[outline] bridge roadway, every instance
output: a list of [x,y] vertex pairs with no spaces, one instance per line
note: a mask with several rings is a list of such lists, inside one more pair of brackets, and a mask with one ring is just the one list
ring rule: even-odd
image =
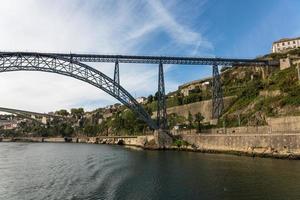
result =
[[23,114],[38,116],[46,117],[51,118],[58,118],[59,116],[59,118],[62,116],[53,115],[44,113],[40,113],[29,111],[14,109],[2,107],[0,107],[0,111],[3,112],[5,112],[13,114],[18,114],[25,115]]
[[242,64],[251,63],[251,65],[269,65],[268,61],[264,60],[250,59],[244,59],[222,58],[198,57],[183,57],[161,56],[148,56],[126,55],[112,55],[90,54],[74,54],[55,54],[53,55],[65,57],[71,59],[81,62],[105,62],[116,63],[117,61],[120,63],[132,63],[155,64],[160,64],[158,63],[167,64],[192,65],[235,65]]
[[[132,63],[155,64],[160,64],[158,63],[167,64],[190,65],[222,65],[226,66],[231,65],[243,65],[248,64],[261,66],[266,65],[271,65],[273,64],[266,60],[256,59],[247,59],[225,58],[199,57],[187,57],[165,56],[149,56],[127,55],[121,55],[99,54],[77,54],[69,53],[71,54],[61,53],[39,53],[39,55],[50,55],[58,57],[62,57],[74,60],[80,62],[101,62],[116,63],[118,60],[118,63]],[[11,54],[37,54],[34,52],[0,52],[0,54],[5,55],[6,53]]]

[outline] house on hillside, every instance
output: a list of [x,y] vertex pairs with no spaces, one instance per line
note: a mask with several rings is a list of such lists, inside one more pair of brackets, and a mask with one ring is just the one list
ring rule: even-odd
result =
[[16,120],[1,120],[0,123],[0,127],[4,129],[5,130],[10,130],[14,129],[18,127],[18,121]]
[[272,47],[272,53],[282,53],[292,49],[296,49],[296,48],[300,47],[300,37],[296,37],[298,38],[284,38],[277,41],[273,42]]
[[147,102],[147,98],[145,97],[140,97],[136,98],[136,101],[140,104],[146,104]]
[[191,93],[201,90],[207,90],[210,85],[211,78],[204,78],[206,79],[202,79],[189,82],[179,86],[178,89],[183,95],[183,96],[187,96]]

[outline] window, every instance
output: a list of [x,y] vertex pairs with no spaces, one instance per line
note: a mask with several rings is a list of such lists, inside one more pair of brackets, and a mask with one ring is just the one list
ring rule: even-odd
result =
[[288,46],[290,43],[291,42],[288,42]]
[[296,41],[293,41],[293,44],[296,44]]
[[283,42],[282,45],[283,46],[286,44]]

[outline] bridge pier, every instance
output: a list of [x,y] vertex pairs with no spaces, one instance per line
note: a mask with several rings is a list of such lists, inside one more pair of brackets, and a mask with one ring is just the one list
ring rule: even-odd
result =
[[222,114],[224,106],[223,98],[223,94],[221,81],[221,77],[219,73],[218,65],[217,64],[213,64],[213,70],[212,78],[213,76],[212,87],[212,119],[219,119],[219,118]]
[[156,130],[155,130],[154,134],[154,138],[156,146],[155,148],[160,149],[164,149],[171,146],[173,143],[173,139],[166,130],[160,129]]
[[162,130],[166,130],[168,125],[167,124],[167,120],[166,103],[165,92],[164,75],[163,66],[162,62],[159,63],[158,82],[158,90],[157,115],[157,124],[158,128]]
[[119,69],[119,65],[118,58],[115,63],[114,74],[114,90],[115,94],[118,94],[119,96],[119,88],[116,86],[120,84]]

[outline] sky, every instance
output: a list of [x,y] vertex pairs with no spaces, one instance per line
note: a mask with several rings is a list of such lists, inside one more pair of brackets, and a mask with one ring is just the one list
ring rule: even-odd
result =
[[[184,56],[250,58],[269,53],[271,49],[272,42],[284,37],[300,37],[300,0],[253,0],[249,1],[235,0],[150,0],[51,0],[0,0],[0,51],[27,51],[44,52],[118,54]],[[84,82],[65,76],[39,72],[8,72],[0,74],[0,107],[5,107],[44,112],[54,111],[65,108],[82,107],[86,110],[91,110],[118,102],[114,98],[102,91]],[[121,85],[135,97],[144,96],[155,93],[157,89],[158,66],[152,65],[120,64],[120,77]],[[211,68],[207,66],[192,66],[164,65],[166,92],[175,91],[180,84],[190,81],[211,76]],[[114,65],[102,63],[86,63],[113,78]]]

